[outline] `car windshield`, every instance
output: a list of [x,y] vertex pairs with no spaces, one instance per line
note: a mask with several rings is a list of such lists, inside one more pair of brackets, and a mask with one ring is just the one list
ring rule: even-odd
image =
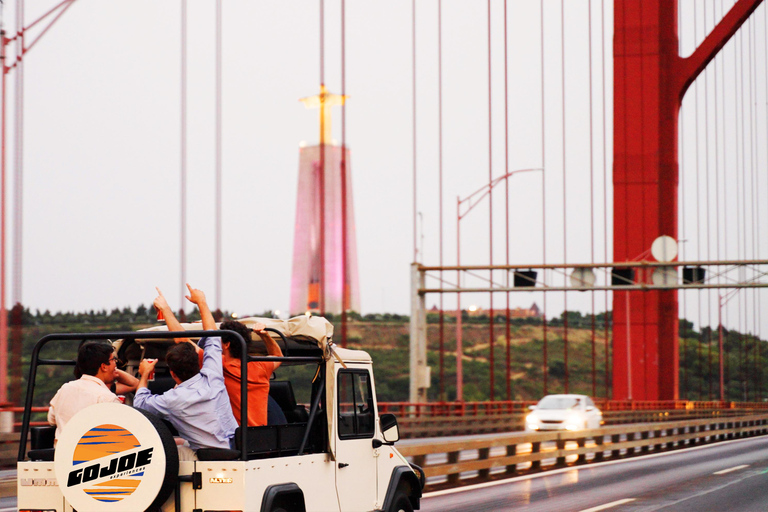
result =
[[537,405],[538,409],[552,410],[569,409],[577,407],[580,403],[580,398],[561,396],[548,396],[541,399]]

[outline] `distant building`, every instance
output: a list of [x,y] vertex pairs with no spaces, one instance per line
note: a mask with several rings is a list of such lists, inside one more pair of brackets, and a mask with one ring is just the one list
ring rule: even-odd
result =
[[[533,303],[530,308],[510,308],[509,313],[510,318],[544,318],[536,303]],[[471,306],[462,310],[471,317],[492,316],[507,316],[507,308],[500,309],[486,310],[477,306]],[[443,310],[444,317],[456,318],[456,310]],[[441,313],[436,304],[427,312],[435,314]]]

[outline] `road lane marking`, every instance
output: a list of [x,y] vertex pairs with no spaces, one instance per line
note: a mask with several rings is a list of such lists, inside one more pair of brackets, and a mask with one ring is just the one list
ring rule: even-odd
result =
[[596,512],[608,509],[631,502],[635,501],[637,500],[632,498],[623,499],[619,500],[599,506],[583,510],[579,512]]
[[538,473],[529,474],[459,487],[427,492],[422,495],[422,499],[474,491],[474,490],[510,484],[517,482],[554,476],[569,471],[589,470],[603,466],[641,462],[648,459],[678,455],[690,452],[722,447],[735,443],[743,443],[754,442],[757,438],[739,438],[708,444],[678,448],[668,451],[636,456],[628,458],[609,460],[601,462],[590,462],[588,465],[545,470]]
[[739,470],[745,468],[749,467],[749,465],[741,465],[739,466],[738,466],[723,470],[716,472],[712,473],[715,475],[720,475]]

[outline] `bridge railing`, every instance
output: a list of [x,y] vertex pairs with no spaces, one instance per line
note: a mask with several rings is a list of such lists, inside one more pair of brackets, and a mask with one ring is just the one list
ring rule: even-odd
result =
[[535,471],[565,467],[569,464],[584,464],[642,454],[652,453],[743,437],[768,434],[768,413],[750,416],[614,426],[578,432],[512,433],[495,436],[446,441],[434,439],[398,445],[398,450],[424,469],[427,480],[427,490],[451,487],[475,481],[484,481],[494,477],[508,477],[523,471]]
[[[382,402],[378,404],[380,413],[388,412],[396,415],[403,439],[520,431],[524,429],[524,419],[529,412],[528,407],[536,402],[517,401],[511,402],[422,403],[392,402]],[[605,424],[610,425],[743,416],[760,413],[768,409],[764,403],[666,401],[603,401],[596,402],[602,411]]]
[[[474,416],[498,414],[506,414],[528,410],[529,406],[536,405],[536,401],[486,401],[482,402],[427,402],[423,403],[405,402],[379,402],[378,406],[380,413],[393,413],[399,418],[412,417],[459,416]],[[596,399],[595,404],[603,411],[666,410],[713,410],[746,409],[768,410],[768,402],[691,401],[683,400],[655,401],[621,400],[606,400]]]

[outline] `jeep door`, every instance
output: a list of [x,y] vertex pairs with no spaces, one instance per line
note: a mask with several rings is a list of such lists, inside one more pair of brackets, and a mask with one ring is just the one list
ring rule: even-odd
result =
[[349,365],[348,369],[339,369],[336,384],[337,401],[336,426],[336,485],[341,511],[374,510],[376,502],[377,467],[372,442],[375,432],[375,417],[372,384],[372,379],[367,366],[359,368]]

